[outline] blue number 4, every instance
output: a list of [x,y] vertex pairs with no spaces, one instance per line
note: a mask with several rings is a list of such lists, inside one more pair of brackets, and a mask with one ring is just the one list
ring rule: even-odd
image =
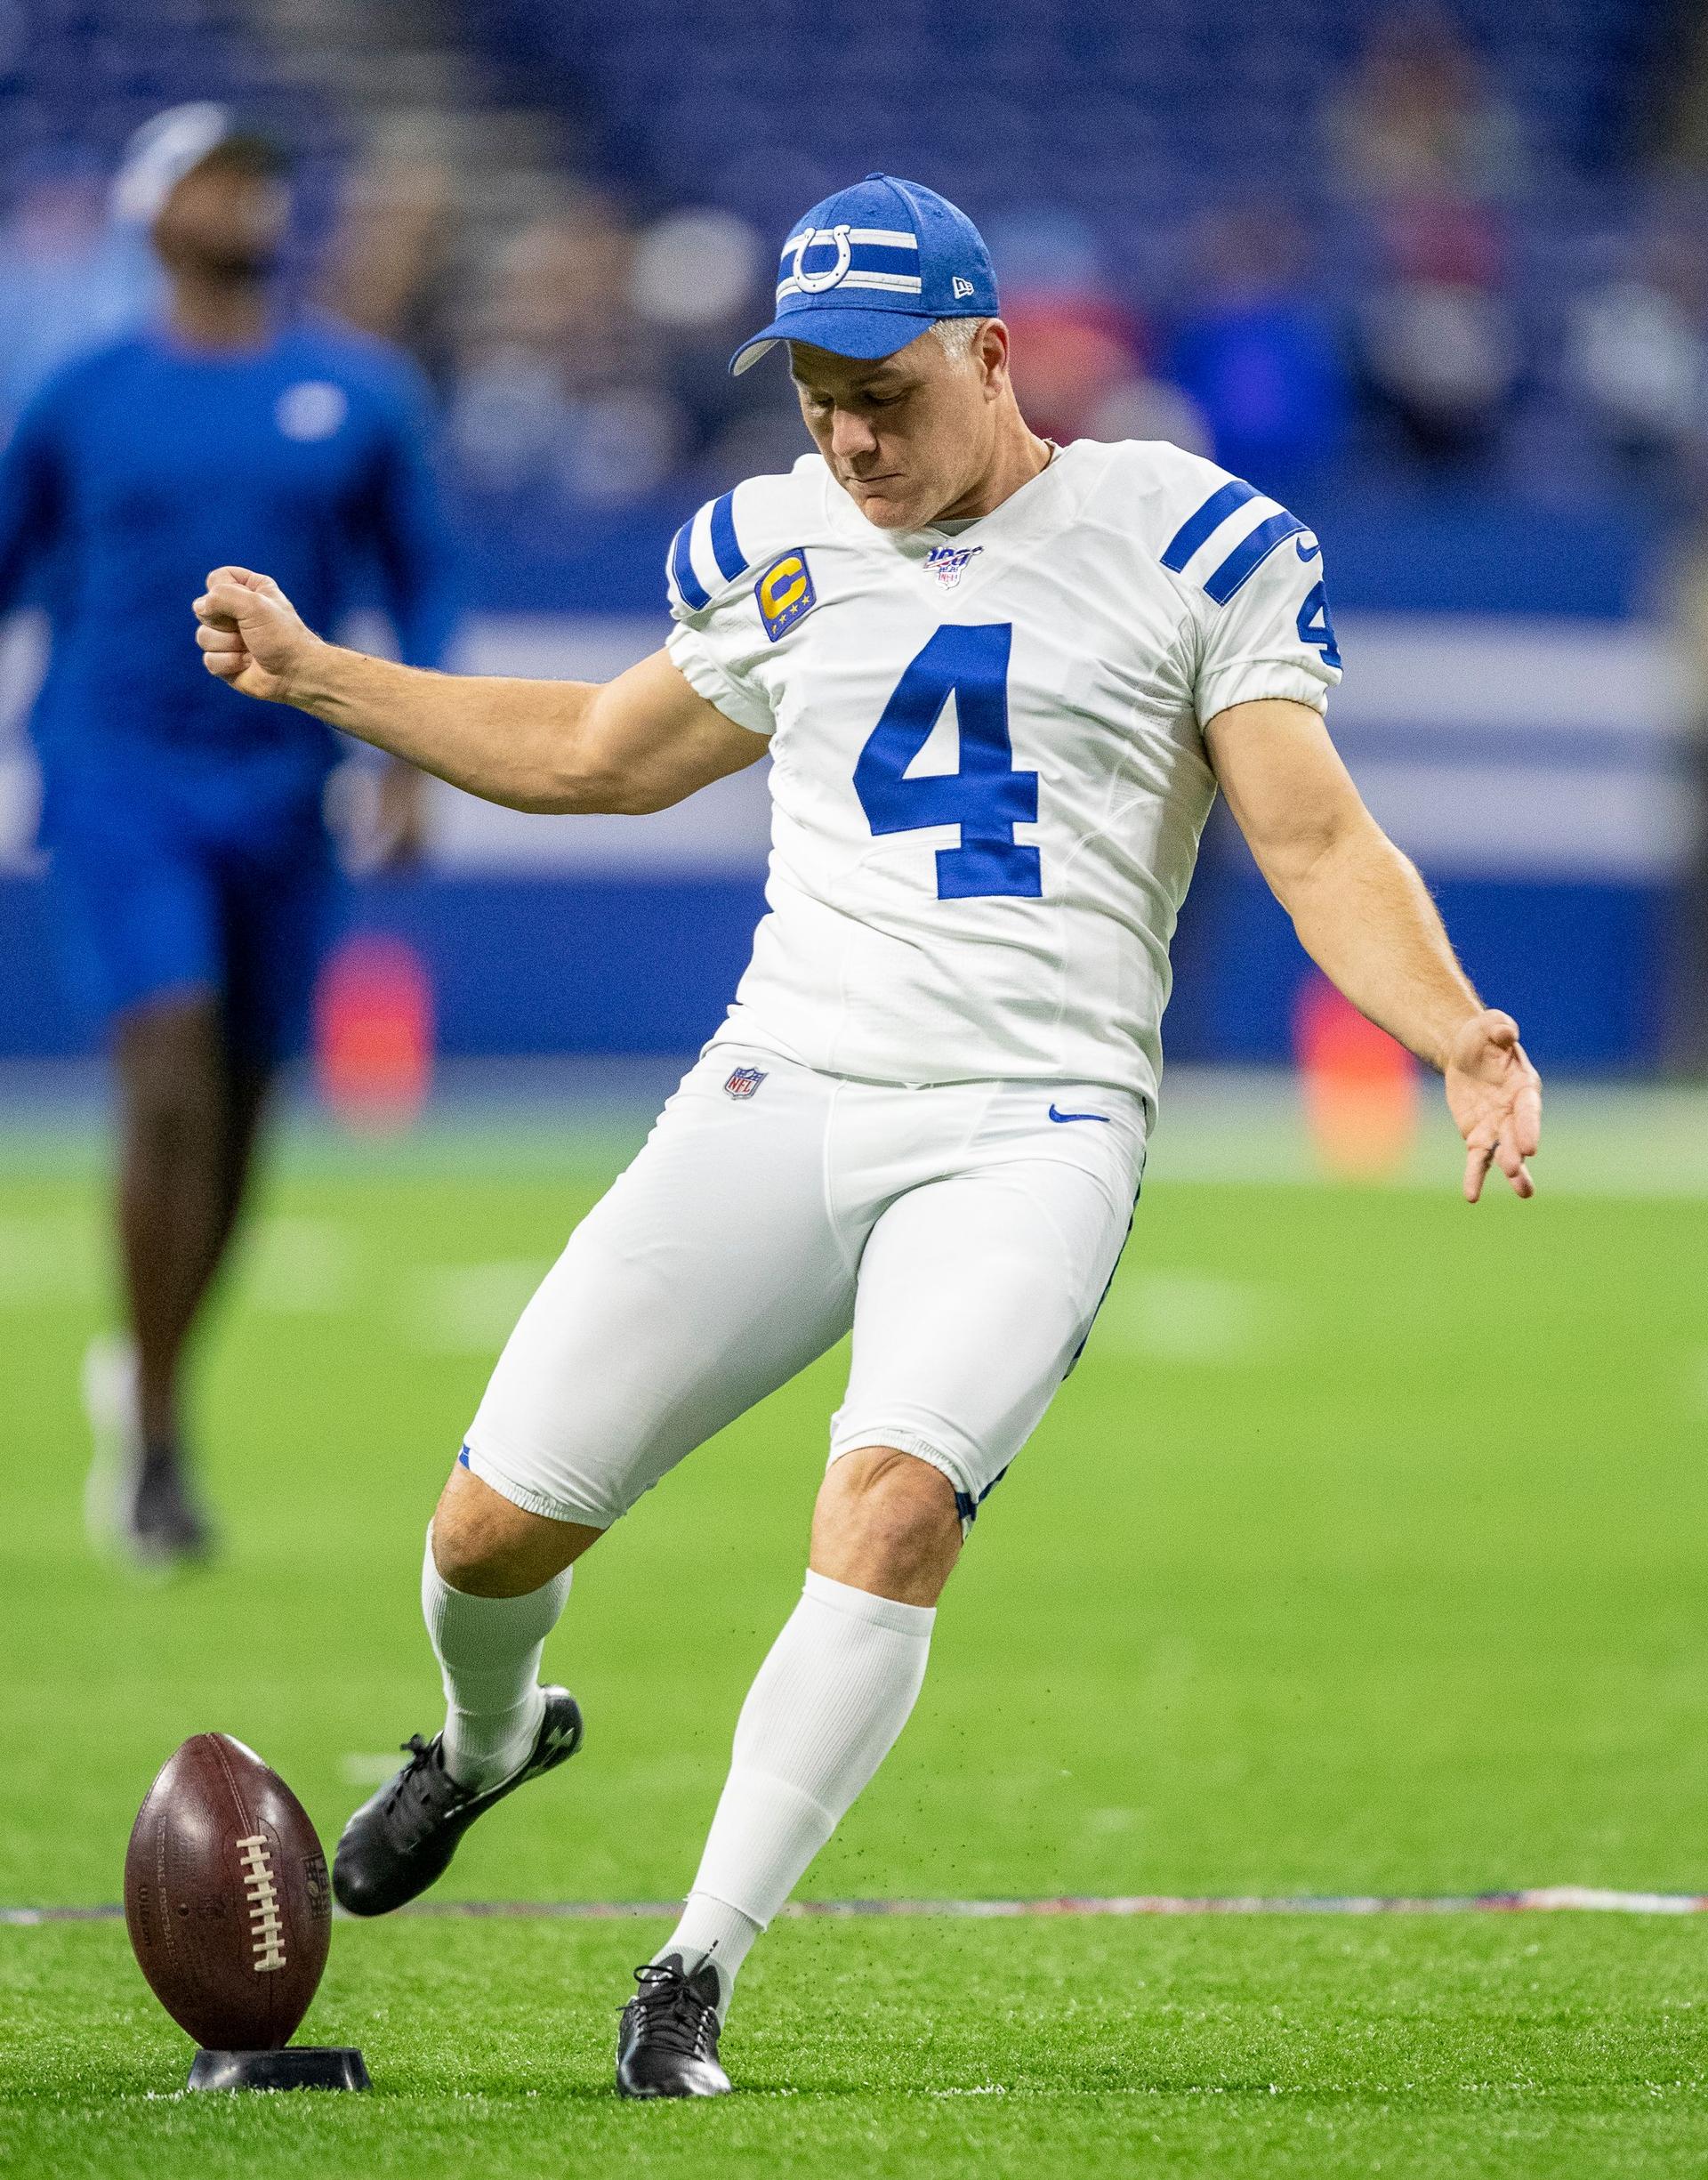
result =
[[1318,650],[1328,666],[1340,669],[1342,662],[1330,617],[1325,583],[1319,580],[1308,593],[1301,607],[1297,619],[1297,632],[1302,642]]
[[[908,665],[856,763],[853,785],[874,836],[940,826],[959,827],[962,844],[936,852],[938,898],[963,899],[996,895],[1042,896],[1040,851],[1015,843],[1014,827],[1038,820],[1038,774],[1013,769],[1006,690],[1012,624],[941,626]],[[923,747],[952,693],[955,699],[960,763],[955,773],[908,777],[907,769]]]

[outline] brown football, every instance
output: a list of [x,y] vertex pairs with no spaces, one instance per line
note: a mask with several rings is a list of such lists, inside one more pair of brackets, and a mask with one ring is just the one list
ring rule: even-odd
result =
[[286,2045],[312,2001],[326,1959],[330,1933],[331,1897],[326,1860],[310,1818],[284,1781],[244,1744],[222,1733],[201,1733],[185,1741],[158,1773],[135,1821],[125,1859],[125,1902],[130,1937],[143,1974],[169,2014],[200,2045],[216,2050],[269,2050]]

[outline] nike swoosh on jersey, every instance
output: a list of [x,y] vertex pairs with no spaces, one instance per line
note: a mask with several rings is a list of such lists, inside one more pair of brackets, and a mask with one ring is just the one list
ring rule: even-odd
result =
[[1309,562],[1320,557],[1322,549],[1319,542],[1313,542],[1308,549],[1303,541],[1298,541],[1294,546],[1300,561]]
[[1049,1109],[1048,1117],[1054,1123],[1068,1123],[1080,1121],[1094,1121],[1108,1124],[1111,1117],[1093,1112],[1059,1112],[1052,1102]]

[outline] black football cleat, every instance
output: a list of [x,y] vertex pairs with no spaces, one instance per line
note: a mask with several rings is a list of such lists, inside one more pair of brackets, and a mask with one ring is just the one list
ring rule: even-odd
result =
[[635,2099],[705,2097],[729,2093],[731,2085],[719,2061],[718,1975],[708,1956],[689,1970],[679,1954],[670,1954],[661,1962],[645,1965],[634,1972],[640,1989],[622,2011],[616,2067],[616,2086],[620,2095]]
[[145,1454],[122,1509],[122,1535],[133,1555],[144,1564],[166,1565],[205,1560],[212,1547],[208,1524],[191,1497],[181,1462],[173,1449],[159,1449]]
[[561,1687],[547,1687],[544,1715],[530,1756],[518,1770],[496,1786],[477,1790],[460,1786],[444,1767],[441,1735],[428,1742],[417,1734],[404,1745],[411,1760],[347,1821],[333,1860],[333,1889],[339,1904],[351,1915],[368,1917],[389,1913],[425,1892],[446,1870],[468,1828],[512,1791],[560,1765],[577,1751],[583,1738],[583,1719],[574,1698]]
[[134,1349],[128,1342],[109,1337],[93,1342],[84,1360],[81,1390],[95,1449],[85,1490],[85,1517],[91,1540],[100,1548],[123,1550],[141,1568],[160,1572],[206,1558],[213,1543],[207,1521],[197,1504],[179,1449],[169,1441],[149,1447],[141,1432]]

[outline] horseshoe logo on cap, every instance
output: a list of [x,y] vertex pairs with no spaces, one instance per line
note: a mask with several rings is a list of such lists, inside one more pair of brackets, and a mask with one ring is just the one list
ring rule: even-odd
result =
[[[816,294],[835,287],[847,276],[851,265],[850,227],[841,223],[831,230],[811,230],[802,236],[794,246],[794,277],[804,293]],[[803,267],[804,254],[810,248],[822,246],[834,246],[837,254],[834,264],[826,270],[809,273]]]

